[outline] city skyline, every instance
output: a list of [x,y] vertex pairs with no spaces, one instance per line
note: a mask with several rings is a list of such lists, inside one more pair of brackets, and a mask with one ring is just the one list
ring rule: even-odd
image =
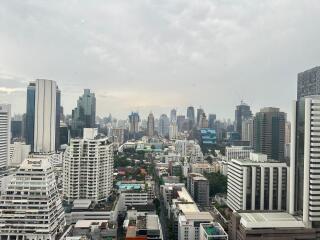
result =
[[[254,2],[250,1],[232,2],[207,1],[195,2],[191,1],[171,2],[143,2],[137,3],[130,1],[89,4],[80,2],[45,4],[35,1],[26,2],[17,4],[12,1],[5,1],[1,3],[0,50],[7,57],[0,62],[0,101],[11,103],[13,113],[23,113],[26,107],[19,103],[25,99],[25,89],[29,82],[38,78],[44,78],[56,81],[62,92],[62,104],[68,114],[76,105],[76,100],[85,87],[96,93],[97,101],[97,114],[103,116],[111,113],[118,118],[125,118],[130,111],[137,111],[146,116],[152,110],[156,116],[169,112],[172,107],[178,108],[178,112],[190,105],[197,107],[201,105],[209,113],[214,112],[219,119],[233,117],[232,108],[243,99],[251,106],[254,113],[262,107],[273,106],[290,113],[290,101],[295,98],[296,81],[298,73],[318,65],[317,56],[320,50],[315,42],[317,31],[311,26],[319,19],[318,10],[320,5],[318,1],[296,2],[283,1]],[[296,49],[304,49],[303,53]],[[278,97],[270,97],[270,93]],[[224,98],[227,92],[229,98]]]

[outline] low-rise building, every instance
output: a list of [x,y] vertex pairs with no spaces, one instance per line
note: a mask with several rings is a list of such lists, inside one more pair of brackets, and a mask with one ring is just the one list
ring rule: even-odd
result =
[[197,204],[202,207],[209,206],[209,183],[207,179],[201,174],[197,173],[191,173],[188,175],[187,182],[187,187],[189,192]]
[[106,220],[78,220],[71,231],[69,236],[67,237],[71,240],[70,237],[74,237],[73,238],[85,236],[89,239],[94,240],[102,240],[106,239],[111,240],[116,240],[117,238],[117,225],[113,222]]
[[221,240],[228,240],[228,235],[224,230],[220,224],[216,222],[211,222],[213,223],[201,223],[200,226],[200,235],[199,240],[216,240],[214,239]]
[[247,146],[232,146],[230,147],[226,147],[225,151],[226,159],[230,161],[232,159],[248,159],[250,157],[250,153],[254,151],[253,150],[251,147]]
[[220,170],[218,165],[215,165],[207,163],[193,163],[195,164],[191,164],[191,172],[194,173],[198,173],[202,174],[206,173],[219,172],[219,170]]
[[245,212],[241,211],[240,213],[234,212],[232,215],[231,220],[228,227],[229,231],[229,240],[237,240],[239,239],[244,240],[267,239],[278,240],[291,240],[304,239],[313,240],[318,239],[317,237],[316,228],[306,228],[303,222],[297,219],[293,216],[285,212]]

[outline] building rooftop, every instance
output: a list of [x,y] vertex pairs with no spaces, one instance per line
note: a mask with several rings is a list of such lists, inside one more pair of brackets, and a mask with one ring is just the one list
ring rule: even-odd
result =
[[178,208],[183,212],[181,213],[193,213],[200,212],[200,211],[196,204],[194,203],[191,203],[187,204],[178,204]]
[[180,200],[184,200],[184,201],[193,203],[194,201],[192,197],[191,197],[189,193],[184,186],[183,188],[182,186],[181,191],[177,191],[178,197],[179,195]]
[[213,219],[212,215],[208,212],[196,212],[192,213],[188,212],[190,213],[185,213],[184,215],[187,221],[188,220],[206,220],[213,221]]
[[73,205],[73,209],[89,209],[90,205],[91,205],[92,201],[88,199],[76,199],[75,201],[74,199]]
[[240,223],[244,226],[244,227],[253,229],[254,228],[303,228],[305,227],[302,221],[297,220],[295,217],[285,212],[251,212],[253,213],[248,212],[238,213],[241,217]]

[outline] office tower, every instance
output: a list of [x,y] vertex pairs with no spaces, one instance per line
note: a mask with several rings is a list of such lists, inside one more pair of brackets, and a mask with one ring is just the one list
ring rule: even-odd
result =
[[170,122],[177,122],[177,110],[176,109],[172,109],[170,113]]
[[197,126],[199,127],[200,123],[200,119],[202,115],[204,112],[205,111],[201,108],[200,108],[198,109],[197,110],[197,120],[196,118],[197,122]]
[[64,145],[69,143],[70,135],[70,131],[67,124],[61,121],[60,126],[60,145]]
[[11,135],[10,133],[11,129],[11,105],[7,104],[0,104],[0,168],[2,168],[7,167],[9,158],[10,143]]
[[58,235],[62,233],[65,225],[64,211],[62,205],[59,195],[55,177],[54,169],[47,159],[41,156],[34,156],[24,161],[11,180],[4,194],[0,198],[0,206],[1,210],[0,221],[0,235],[1,239],[5,239],[48,240],[55,240]]
[[187,109],[187,118],[189,121],[191,126],[193,127],[195,123],[195,111],[193,106],[189,106]]
[[170,123],[169,132],[169,138],[170,140],[177,139],[178,135],[178,130],[177,123],[173,122]]
[[253,132],[254,138],[253,145],[254,151],[258,153],[262,153],[268,155],[268,158],[273,160],[284,161],[285,129],[286,115],[284,112],[280,112],[279,108],[267,107],[268,108],[263,108],[255,115],[253,123]]
[[309,96],[320,95],[320,67],[318,66],[300,73],[298,74],[297,91],[297,98],[298,100],[303,97]]
[[77,199],[89,199],[96,202],[107,199],[112,189],[113,183],[113,144],[108,141],[108,138],[104,137],[100,138],[97,134],[97,129],[89,129],[85,128],[84,130],[83,139],[76,138],[70,140],[70,144],[67,148],[64,154],[63,169],[63,194],[65,199],[69,202],[71,202]]
[[319,173],[320,166],[319,159],[320,145],[319,147],[320,137],[319,131],[320,125],[320,96],[309,96],[311,97],[302,98],[298,101],[294,101],[293,105],[291,135],[290,180],[290,201],[289,214],[302,213],[304,224],[313,227],[320,225],[320,213],[318,209],[320,208],[320,201],[319,197],[320,193],[319,184],[320,186]]
[[249,159],[251,151],[252,152],[253,152],[252,148],[247,146],[232,146],[230,147],[226,147],[225,150],[225,155],[227,160],[229,161],[233,159]]
[[20,115],[16,115],[11,118],[11,139],[22,139],[24,137],[23,134],[23,117]]
[[212,129],[215,127],[216,115],[217,114],[209,114],[208,119],[208,127]]
[[177,118],[177,124],[178,130],[179,132],[183,132],[185,129],[183,127],[186,120],[184,115],[178,115]]
[[155,122],[154,117],[152,113],[151,112],[148,116],[147,125],[147,136],[151,137],[154,136],[155,126]]
[[235,116],[235,131],[239,133],[241,138],[242,130],[242,121],[243,121],[252,117],[252,113],[250,109],[250,106],[246,104],[242,101],[241,100],[241,104],[237,106],[236,105]]
[[34,82],[30,82],[27,88],[27,96],[26,115],[26,130],[25,132],[26,144],[31,145],[32,152],[34,149],[34,134],[35,114],[35,101],[36,83]]
[[291,123],[287,121],[285,123],[285,144],[290,144],[291,140]]
[[162,114],[159,119],[159,130],[158,132],[160,136],[164,137],[169,135],[169,119],[167,115],[166,114]]
[[60,128],[61,110],[61,91],[60,91],[57,86],[56,93],[56,121],[55,138],[55,150],[58,150],[60,147]]
[[249,118],[247,119],[242,121],[242,129],[241,140],[244,141],[248,141],[250,142],[250,146],[253,146],[253,118]]
[[90,93],[90,89],[84,89],[84,92],[82,96],[80,96],[77,102],[77,106],[72,112],[71,137],[82,137],[83,135],[83,129],[86,128],[95,128],[96,120],[96,101],[95,94],[91,92]]
[[287,196],[288,194],[287,189],[289,177],[289,170],[285,162],[284,163],[272,160],[267,160],[267,155],[261,154],[256,154],[250,153],[250,159],[238,160],[232,159],[228,166],[228,176],[227,199],[228,205],[233,211],[244,210],[287,210]]
[[209,206],[209,182],[202,174],[198,173],[190,173],[188,174],[187,183],[187,187],[189,192],[194,200],[197,204],[199,206],[204,207]]
[[[45,153],[54,152],[58,148],[56,139],[59,135],[60,118],[60,106],[56,105],[60,103],[60,91],[57,86],[55,81],[43,79],[37,79],[35,86],[35,103],[34,142],[34,152],[38,152]],[[58,125],[57,120],[59,120],[59,124]]]
[[133,134],[138,133],[139,129],[139,125],[140,119],[139,114],[136,112],[132,112],[129,116],[129,132]]
[[15,142],[12,144],[10,144],[10,156],[8,164],[8,166],[19,166],[28,156],[31,151],[31,145],[26,145],[25,143],[21,142]]
[[205,113],[203,112],[200,116],[198,125],[200,129],[201,128],[208,128],[208,121]]
[[119,145],[123,144],[125,141],[124,137],[125,131],[125,129],[123,128],[111,128],[111,130],[110,128],[111,132],[110,136],[111,135],[113,139],[113,142]]

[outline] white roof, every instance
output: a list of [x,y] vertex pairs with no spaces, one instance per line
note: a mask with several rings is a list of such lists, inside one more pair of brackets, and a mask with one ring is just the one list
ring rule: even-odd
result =
[[91,204],[91,200],[87,199],[77,199],[75,200],[74,200],[73,204],[73,208],[76,209],[78,208],[85,209],[83,208],[87,209],[89,208]]
[[254,228],[303,228],[305,227],[302,221],[299,221],[291,215],[285,212],[257,212],[255,213],[240,213],[238,214],[242,217],[241,218],[240,222],[244,227],[253,229]]

